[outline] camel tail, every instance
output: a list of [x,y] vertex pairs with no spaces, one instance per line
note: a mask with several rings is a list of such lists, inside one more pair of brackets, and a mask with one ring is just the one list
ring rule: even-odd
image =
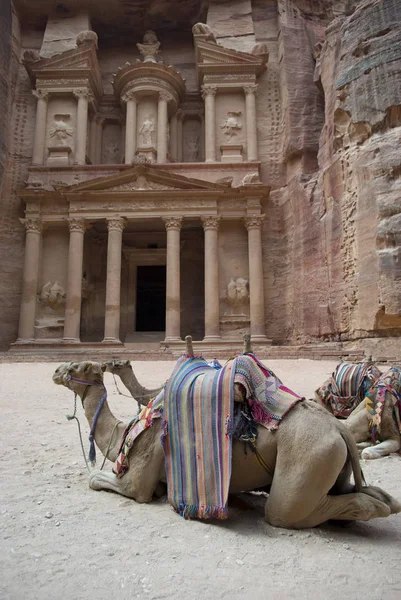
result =
[[362,492],[364,487],[366,483],[360,464],[358,450],[355,441],[353,437],[345,425],[340,428],[340,433],[347,447],[350,458],[355,484],[355,488],[356,492]]

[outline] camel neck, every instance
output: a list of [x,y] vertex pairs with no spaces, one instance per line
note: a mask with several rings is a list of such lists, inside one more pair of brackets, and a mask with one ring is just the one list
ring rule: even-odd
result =
[[[122,435],[125,428],[123,423],[116,425],[118,421],[112,413],[106,400],[105,399],[97,420],[94,436],[95,442],[104,456],[107,451],[111,435],[113,435],[108,453],[108,458],[113,462],[117,457]],[[93,420],[100,402],[105,391],[104,386],[90,386],[84,398],[84,411],[90,427],[92,427]]]
[[161,388],[148,389],[140,384],[134,373],[132,368],[121,369],[120,377],[124,384],[130,392],[134,398],[138,398],[141,396],[155,395],[159,392]]

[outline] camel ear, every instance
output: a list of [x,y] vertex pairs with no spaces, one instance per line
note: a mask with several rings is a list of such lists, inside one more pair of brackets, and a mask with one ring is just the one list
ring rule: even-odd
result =
[[125,364],[127,367],[130,366],[131,366],[131,364],[129,360],[127,360],[126,359]]
[[67,372],[70,373],[75,370],[75,371],[78,370],[79,365],[76,363],[70,362],[68,368],[67,367]]
[[85,373],[89,371],[87,370],[90,370],[92,366],[92,363],[90,362],[86,362],[84,365],[84,366],[83,372]]
[[103,365],[101,365],[98,363],[90,363],[90,365],[92,369],[92,373],[96,376],[101,380],[103,380]]
[[107,366],[105,363],[102,363],[101,366],[101,370],[104,374],[105,370],[106,372]]

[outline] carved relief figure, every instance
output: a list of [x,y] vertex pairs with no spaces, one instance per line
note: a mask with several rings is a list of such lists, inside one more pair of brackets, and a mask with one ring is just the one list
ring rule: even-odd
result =
[[54,141],[57,146],[64,146],[68,145],[68,139],[73,136],[73,129],[68,125],[67,121],[70,121],[71,115],[69,114],[55,114],[54,117],[54,124],[50,127],[49,134],[51,138],[54,138]]
[[155,56],[159,53],[160,43],[155,33],[151,30],[147,30],[144,35],[142,44],[138,43],[136,44],[139,51],[144,58],[144,62],[156,62]]
[[240,111],[230,111],[227,113],[227,117],[224,121],[220,126],[224,131],[224,134],[231,140],[233,136],[237,135],[237,131],[242,129],[242,125],[237,119],[237,117],[241,116],[242,112]]
[[154,123],[150,115],[147,115],[144,120],[140,129],[139,130],[140,145],[144,147],[148,147],[152,146],[155,129]]
[[195,137],[186,139],[185,142],[186,147],[187,151],[188,160],[190,161],[194,161],[198,160],[199,156],[199,146],[200,142],[199,135]]
[[49,308],[53,310],[57,310],[60,307],[65,304],[66,298],[66,294],[63,288],[59,285],[57,281],[52,284],[49,280],[43,287],[41,291],[39,296],[39,300],[44,306]]
[[245,306],[248,302],[249,298],[249,287],[248,280],[239,277],[235,281],[232,277],[227,286],[227,302],[230,307],[232,312],[241,310],[243,314]]

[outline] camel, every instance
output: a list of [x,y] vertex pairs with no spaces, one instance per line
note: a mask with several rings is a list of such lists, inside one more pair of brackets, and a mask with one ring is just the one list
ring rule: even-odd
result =
[[[355,440],[359,449],[362,450],[361,457],[364,459],[376,459],[399,451],[401,447],[401,435],[399,426],[396,420],[395,410],[398,410],[394,400],[394,396],[388,391],[386,391],[380,427],[377,431],[377,444],[372,439],[371,425],[372,419],[366,405],[367,401],[367,397],[354,410],[345,422],[345,424]],[[398,395],[401,390],[397,389]],[[374,391],[376,386],[371,389]]]
[[[232,494],[270,486],[270,492],[265,505],[265,521],[273,526],[299,529],[314,527],[329,520],[368,520],[401,512],[401,504],[380,488],[364,485],[356,445],[348,429],[323,408],[312,401],[305,400],[296,404],[273,433],[258,425],[257,453],[245,452],[244,442],[233,441],[230,490]],[[113,473],[95,470],[90,473],[89,486],[95,490],[109,490],[143,503],[151,502],[152,498],[163,493],[163,485],[166,481],[163,450],[160,441],[162,419],[157,419],[136,438],[128,458],[128,472],[120,479]],[[104,403],[99,415],[94,435],[97,446],[110,461],[116,460],[125,426],[112,415],[105,396],[102,366],[98,363],[85,361],[78,363],[62,363],[53,374],[54,383],[65,386],[80,396],[87,420],[91,426],[101,398]],[[355,486],[348,481],[353,471]]]
[[137,402],[138,406],[138,410],[140,410],[141,406],[146,406],[150,400],[156,396],[163,388],[163,386],[152,389],[148,389],[140,384],[135,375],[130,360],[118,360],[114,359],[104,362],[102,366],[103,371],[118,375],[125,386],[129,391],[131,395]]

